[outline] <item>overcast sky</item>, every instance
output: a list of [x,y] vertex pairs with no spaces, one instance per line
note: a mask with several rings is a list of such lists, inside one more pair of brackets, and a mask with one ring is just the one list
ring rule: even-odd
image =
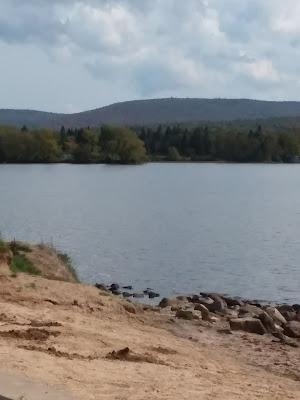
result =
[[300,100],[300,0],[74,0],[0,0],[0,108],[27,108],[66,112],[80,111],[105,105],[122,100],[161,97],[207,97],[246,98]]

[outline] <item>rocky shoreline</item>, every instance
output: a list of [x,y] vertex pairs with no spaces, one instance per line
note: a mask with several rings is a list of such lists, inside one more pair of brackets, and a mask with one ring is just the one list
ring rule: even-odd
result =
[[[236,331],[246,332],[252,334],[263,335],[268,334],[272,335],[282,343],[295,347],[300,344],[300,304],[277,304],[255,300],[244,299],[239,297],[232,297],[216,293],[201,293],[188,296],[178,296],[174,298],[163,298],[157,306],[152,307],[158,311],[164,310],[169,313],[171,318],[186,320],[201,320],[207,323],[222,326],[222,332],[230,334]],[[132,286],[121,286],[118,284],[114,283],[110,285],[98,284],[95,285],[98,289],[110,292],[117,296],[121,296],[129,301],[146,298],[153,299],[158,299],[161,295],[149,287],[141,292],[134,292]]]
[[188,320],[200,319],[210,323],[214,323],[221,321],[225,324],[225,328],[224,332],[229,334],[235,331],[243,331],[249,333],[261,335],[270,334],[284,343],[296,347],[300,344],[297,339],[300,339],[300,304],[291,305],[285,304],[263,304],[258,301],[226,296],[215,293],[200,293],[199,295],[187,296],[179,296],[173,299],[163,298],[159,304],[159,308],[169,308],[176,318]]

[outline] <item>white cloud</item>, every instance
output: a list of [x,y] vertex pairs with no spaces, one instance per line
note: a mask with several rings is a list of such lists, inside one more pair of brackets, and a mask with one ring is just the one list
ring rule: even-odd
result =
[[271,61],[266,59],[262,59],[260,60],[254,61],[241,64],[241,68],[253,78],[259,81],[268,82],[272,82],[277,83],[280,79],[280,77],[278,72],[274,67]]
[[[297,98],[298,67],[300,60],[300,5],[298,0],[242,0],[132,0],[7,0],[0,0],[0,39],[6,52],[2,54],[6,67],[12,70],[19,68],[16,62],[21,45],[24,55],[27,48],[30,56],[26,79],[29,87],[39,86],[48,95],[42,97],[39,91],[28,91],[25,104],[20,104],[20,84],[16,81],[10,83],[8,96],[15,99],[15,106],[23,106],[52,109],[58,106],[65,110],[71,108],[67,104],[78,110],[102,105],[110,102],[132,98],[164,96],[234,97]],[[57,73],[52,82],[61,96],[58,103],[47,87],[48,82],[39,78],[42,74],[38,70],[42,52],[45,76],[55,69]],[[70,98],[70,82],[66,83],[66,76],[71,76],[81,95]],[[2,69],[0,86],[7,87],[7,73]],[[5,106],[4,96],[0,106]]]

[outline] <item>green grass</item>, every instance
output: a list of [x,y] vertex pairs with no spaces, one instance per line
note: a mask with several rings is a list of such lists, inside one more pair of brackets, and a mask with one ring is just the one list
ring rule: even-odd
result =
[[13,258],[11,263],[10,268],[13,273],[17,273],[20,272],[29,274],[34,275],[39,275],[40,271],[23,255],[15,255]]
[[62,253],[61,253],[56,250],[57,252],[57,254],[61,261],[64,263],[68,270],[71,274],[75,280],[75,281],[79,283],[80,281],[76,271],[73,265],[72,260],[68,254]]

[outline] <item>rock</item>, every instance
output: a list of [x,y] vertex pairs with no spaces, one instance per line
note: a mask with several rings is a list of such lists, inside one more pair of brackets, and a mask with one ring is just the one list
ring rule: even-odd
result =
[[213,303],[209,304],[205,304],[207,308],[210,312],[225,312],[227,309],[227,305],[226,303],[219,295],[215,294],[210,294],[209,299],[210,297],[213,301]]
[[274,331],[273,336],[279,339],[280,341],[280,343],[296,348],[298,348],[299,347],[297,343],[288,337],[286,336],[281,332],[275,332]]
[[299,321],[300,323],[300,312],[296,313],[296,314],[294,318],[295,321]]
[[276,307],[281,313],[286,312],[295,312],[295,309],[294,311],[293,306],[286,304],[281,304],[283,305],[279,305]]
[[214,300],[208,297],[193,296],[192,301],[192,303],[197,304],[202,304],[206,306],[214,303]]
[[239,316],[244,316],[247,314],[249,314],[251,317],[256,316],[258,317],[263,311],[262,309],[254,305],[250,304],[245,304],[244,306],[240,308],[239,312]]
[[284,334],[289,337],[294,338],[300,338],[300,322],[298,321],[289,321],[284,327]]
[[258,317],[261,322],[268,333],[272,333],[277,331],[277,328],[273,319],[267,312],[262,312]]
[[161,294],[159,294],[155,292],[152,291],[148,292],[148,295],[150,299],[156,298],[161,296],[159,295]]
[[246,303],[253,306],[260,308],[262,308],[262,305],[260,301],[256,300],[248,300],[244,302]]
[[133,294],[128,292],[123,292],[122,294],[124,298],[134,297],[133,296]]
[[97,289],[102,290],[107,292],[108,290],[106,286],[106,285],[100,283],[96,283],[95,286]]
[[236,331],[244,331],[249,333],[253,333],[261,335],[263,335],[267,332],[260,320],[255,318],[237,318],[239,319],[234,319],[230,320],[230,329]]
[[268,307],[265,308],[266,313],[272,318],[274,322],[280,325],[286,324],[287,322],[287,321],[277,308],[268,306],[270,307]]
[[133,290],[133,287],[130,285],[126,286],[121,287],[126,290]]
[[193,313],[192,311],[184,310],[177,310],[176,315],[176,317],[181,319],[188,320],[192,320],[196,318],[197,318]]
[[298,312],[296,313],[300,312],[300,305],[298,304],[294,304],[293,307],[294,311]]
[[135,298],[144,298],[144,293],[134,293],[133,296]]
[[176,298],[171,298],[173,299],[168,298],[164,298],[160,301],[159,306],[159,307],[163,308],[170,307],[179,307],[183,305],[184,303],[184,302],[179,300]]
[[194,308],[195,311],[200,311],[202,316],[202,320],[210,322],[212,322],[212,321],[209,310],[208,311],[207,307],[202,304],[196,304]]
[[151,292],[154,292],[154,290],[150,288],[145,288],[147,289],[142,292],[146,295],[147,295]]
[[244,306],[245,303],[240,299],[239,298],[235,298],[224,296],[222,296],[223,299],[226,303],[228,307],[240,306],[240,307]]
[[294,320],[296,320],[297,316],[296,312],[294,311],[282,311],[281,313],[286,320],[288,322]]
[[111,285],[109,290],[113,292],[114,291],[116,291],[120,289],[120,286],[118,284],[114,283],[112,284]]

